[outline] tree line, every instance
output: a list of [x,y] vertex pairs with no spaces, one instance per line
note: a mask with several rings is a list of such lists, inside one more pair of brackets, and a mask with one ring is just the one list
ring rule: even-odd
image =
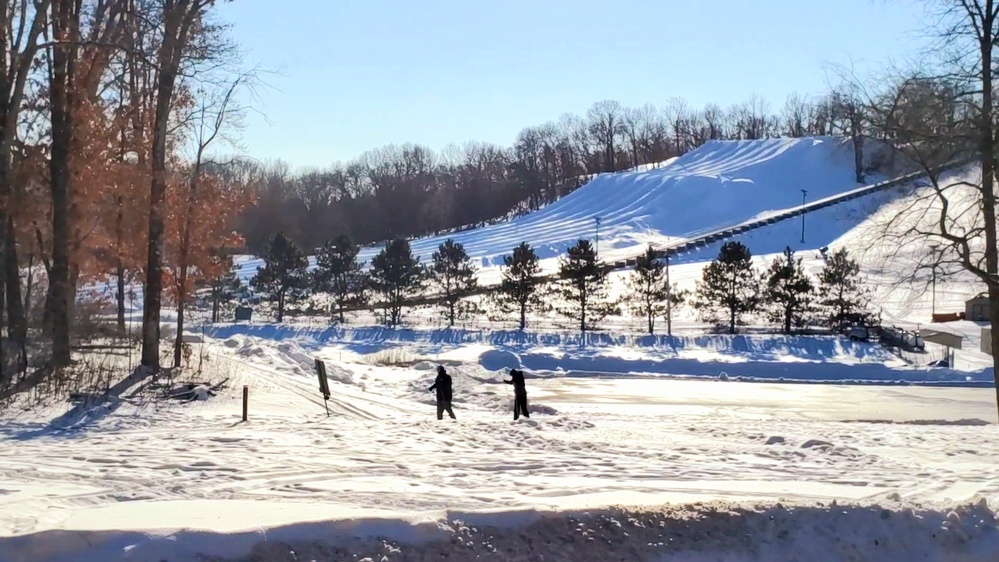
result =
[[323,294],[330,298],[327,312],[333,321],[345,322],[345,311],[376,305],[388,327],[402,324],[404,311],[425,291],[439,296],[435,303],[450,327],[458,320],[486,311],[494,318],[516,319],[521,330],[525,329],[530,315],[554,312],[576,324],[581,332],[597,329],[603,319],[627,306],[632,314],[644,320],[649,334],[655,334],[658,320],[666,320],[666,333],[671,335],[673,311],[689,304],[702,318],[735,333],[747,314],[761,314],[786,334],[814,325],[838,328],[851,323],[870,322],[868,291],[861,280],[859,265],[842,249],[825,256],[824,268],[816,278],[809,275],[789,247],[763,271],[756,271],[749,248],[738,242],[727,242],[705,270],[693,294],[670,281],[668,263],[651,247],[638,258],[626,281],[626,296],[614,300],[608,297],[610,269],[599,259],[590,240],[580,240],[559,259],[558,275],[554,278],[542,276],[538,256],[528,242],[520,243],[503,259],[501,284],[492,291],[477,293],[476,267],[462,245],[449,238],[441,244],[425,267],[404,238],[388,242],[367,267],[357,259],[360,247],[344,234],[326,243],[316,255],[316,266],[311,272],[304,252],[283,233],[276,234],[264,255],[264,263],[250,283],[254,289],[276,305],[276,321],[283,321],[288,301]]
[[[0,350],[0,389],[12,383],[17,370],[25,377],[29,361],[58,370],[71,365],[71,344],[79,335],[79,289],[91,283],[108,284],[117,300],[117,335],[126,332],[126,295],[129,286],[140,285],[142,294],[142,364],[152,373],[161,367],[160,312],[163,305],[176,303],[182,327],[185,304],[197,289],[215,284],[231,270],[229,254],[244,245],[234,218],[253,202],[252,178],[212,157],[238,131],[244,110],[240,94],[253,83],[253,74],[242,71],[238,48],[216,18],[214,0],[37,0],[2,2],[0,28],[4,29],[4,67],[0,75],[0,258],[0,328],[7,328]],[[174,364],[181,363],[180,336],[174,342]]]
[[793,94],[777,110],[758,95],[725,109],[713,104],[697,109],[678,97],[661,106],[626,107],[611,99],[595,103],[585,115],[565,114],[555,121],[522,129],[511,147],[478,142],[449,146],[438,152],[417,144],[391,145],[369,151],[350,161],[295,173],[281,161],[257,166],[247,163],[262,180],[255,195],[261,204],[243,211],[238,224],[251,253],[260,253],[278,230],[309,252],[325,243],[331,227],[364,245],[473,227],[542,207],[575,190],[594,174],[653,164],[684,154],[712,140],[749,139],[837,134],[858,135],[855,98],[840,93],[810,97]]

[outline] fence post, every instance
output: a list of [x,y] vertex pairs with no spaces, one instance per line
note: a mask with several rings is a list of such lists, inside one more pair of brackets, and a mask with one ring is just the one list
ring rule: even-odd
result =
[[248,404],[249,390],[247,385],[244,385],[243,388],[242,415],[242,421],[245,422],[248,420]]

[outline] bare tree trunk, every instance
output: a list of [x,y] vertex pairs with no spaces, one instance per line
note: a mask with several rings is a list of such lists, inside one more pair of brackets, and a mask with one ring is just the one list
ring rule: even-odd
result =
[[125,291],[126,287],[125,280],[125,269],[120,257],[116,266],[117,298],[117,328],[120,335],[125,335],[126,331],[125,304]]
[[160,319],[163,286],[162,271],[165,236],[165,221],[163,212],[166,190],[166,145],[171,105],[180,54],[183,44],[178,36],[182,21],[182,13],[176,8],[167,7],[163,16],[165,29],[158,57],[159,68],[151,159],[151,173],[148,245],[146,280],[143,296],[142,356],[141,364],[155,371],[160,370]]
[[6,366],[6,355],[4,351],[5,344],[3,336],[3,329],[5,325],[3,312],[5,307],[5,292],[4,287],[5,281],[3,276],[0,276],[0,388],[5,388],[8,383],[13,381],[13,372],[8,373]]
[[220,292],[220,288],[217,286],[213,288],[212,318],[212,324],[219,322],[220,305],[220,301],[221,297]]
[[673,298],[672,291],[672,286],[670,282],[669,257],[668,253],[665,257],[665,268],[667,296],[666,310],[667,332],[667,337],[672,337],[672,302]]
[[124,222],[123,197],[119,195],[115,197],[116,209],[115,229],[116,243],[116,272],[117,292],[116,296],[117,320],[117,328],[120,335],[125,335],[126,331],[125,312],[125,268],[122,247],[124,243]]
[[[70,365],[70,322],[68,304],[70,297],[70,212],[72,200],[69,163],[73,128],[74,78],[78,48],[74,43],[52,47],[52,78],[50,86],[51,124],[51,136],[50,181],[52,205],[52,265],[49,279],[52,317],[52,361],[56,368]],[[53,35],[61,41],[75,41],[78,35],[80,11],[80,0],[59,0],[53,4],[52,17]]]
[[35,274],[34,270],[35,266],[35,256],[32,252],[29,256],[27,272],[26,288],[24,298],[24,303],[23,307],[25,312],[25,317],[30,319],[34,284]]
[[26,343],[27,333],[27,323],[22,303],[20,269],[16,241],[16,233],[12,216],[8,215],[4,219],[4,237],[3,254],[8,320],[8,335],[16,346],[20,347]]
[[180,367],[182,362],[183,327],[188,286],[188,276],[192,221],[192,216],[194,212],[194,204],[200,171],[202,152],[199,150],[195,167],[190,183],[185,206],[185,213],[181,243],[179,251],[178,264],[179,270],[177,287],[178,293],[178,323],[174,349],[174,367]]
[[859,118],[854,118],[851,125],[853,134],[853,139],[856,179],[857,183],[861,184],[866,183],[864,172],[863,156],[864,140],[860,130]]
[[[183,331],[184,329],[184,317],[186,305],[184,295],[184,293],[179,293],[178,304],[177,303],[178,311],[177,323],[173,357],[174,368],[180,368],[182,364]],[[183,286],[186,280],[181,282],[177,285]]]

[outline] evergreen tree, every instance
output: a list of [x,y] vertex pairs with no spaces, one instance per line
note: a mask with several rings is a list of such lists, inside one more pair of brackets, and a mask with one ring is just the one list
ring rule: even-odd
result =
[[650,335],[655,334],[655,320],[660,317],[666,317],[668,327],[671,323],[670,315],[675,308],[683,303],[687,297],[687,292],[679,290],[676,284],[668,284],[668,266],[660,258],[654,249],[650,245],[645,253],[637,258],[634,270],[627,282],[630,292],[629,296],[632,303],[631,309],[633,314],[646,318],[647,328]]
[[793,325],[800,325],[805,314],[810,311],[812,303],[813,283],[804,270],[801,259],[794,260],[794,252],[788,246],[784,252],[783,257],[775,259],[764,277],[765,287],[764,300],[770,308],[770,316],[771,320],[782,325],[784,334],[790,334]]
[[828,311],[830,324],[840,327],[853,317],[864,314],[868,303],[867,292],[861,284],[859,265],[851,259],[845,249],[840,249],[829,256],[823,269],[819,276],[819,303]]
[[727,323],[731,334],[736,333],[736,327],[742,314],[756,311],[759,305],[759,292],[758,281],[752,265],[751,254],[746,246],[738,242],[727,242],[722,247],[717,259],[703,269],[702,280],[698,283],[696,307],[711,318],[719,318],[715,315],[722,310],[727,316]]
[[607,271],[602,262],[598,261],[593,245],[587,240],[579,240],[576,245],[568,249],[566,257],[560,259],[559,269],[561,280],[557,292],[560,297],[559,313],[579,322],[580,329],[583,333],[609,314],[613,306],[607,302]]
[[475,290],[477,286],[474,267],[462,244],[454,242],[451,238],[442,243],[432,257],[433,262],[429,272],[430,278],[444,296],[443,305],[451,327],[455,325],[456,312],[459,302]]
[[216,324],[219,320],[222,305],[231,302],[242,287],[242,283],[235,271],[230,269],[227,273],[214,279],[211,286],[212,310],[212,322]]
[[307,274],[308,260],[302,251],[282,232],[278,232],[273,239],[264,256],[264,265],[250,282],[253,288],[263,293],[272,301],[278,303],[277,322],[283,322],[286,301],[289,296],[293,296],[295,290],[307,288]]
[[333,298],[336,309],[336,315],[342,324],[345,320],[344,307],[364,305],[365,299],[365,288],[367,277],[362,270],[364,264],[356,259],[360,249],[347,235],[342,235],[325,243],[318,251],[316,257],[316,269],[313,275],[313,284],[316,291],[330,294]]
[[538,292],[540,281],[539,277],[540,269],[539,260],[533,248],[527,242],[522,242],[519,246],[515,247],[512,254],[504,257],[503,264],[502,279],[499,296],[501,305],[514,306],[519,313],[519,322],[520,330],[524,330],[526,326],[526,316],[531,307],[541,304],[541,298]]
[[374,257],[371,263],[370,282],[371,289],[382,296],[382,302],[387,305],[386,319],[390,326],[398,326],[401,321],[403,304],[406,298],[417,292],[422,285],[425,274],[424,269],[413,255],[408,241],[404,239],[395,239],[387,244],[379,254]]
[[667,308],[669,288],[666,282],[666,271],[664,263],[660,261],[654,249],[649,245],[645,254],[638,257],[633,271],[628,281],[633,314],[646,318],[649,335],[655,334],[655,319],[664,314]]

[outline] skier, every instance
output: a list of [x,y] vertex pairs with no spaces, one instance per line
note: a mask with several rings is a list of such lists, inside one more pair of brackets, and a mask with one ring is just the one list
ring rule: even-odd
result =
[[508,381],[504,380],[505,384],[510,384],[514,386],[515,393],[514,416],[514,420],[517,420],[522,413],[525,418],[531,418],[528,411],[527,400],[526,385],[523,371],[513,369],[509,372],[512,379]]
[[452,379],[446,372],[443,366],[439,365],[437,369],[437,376],[434,384],[430,387],[428,391],[434,391],[436,388],[437,414],[437,419],[442,421],[444,412],[447,411],[451,419],[457,419],[451,407],[452,396]]

